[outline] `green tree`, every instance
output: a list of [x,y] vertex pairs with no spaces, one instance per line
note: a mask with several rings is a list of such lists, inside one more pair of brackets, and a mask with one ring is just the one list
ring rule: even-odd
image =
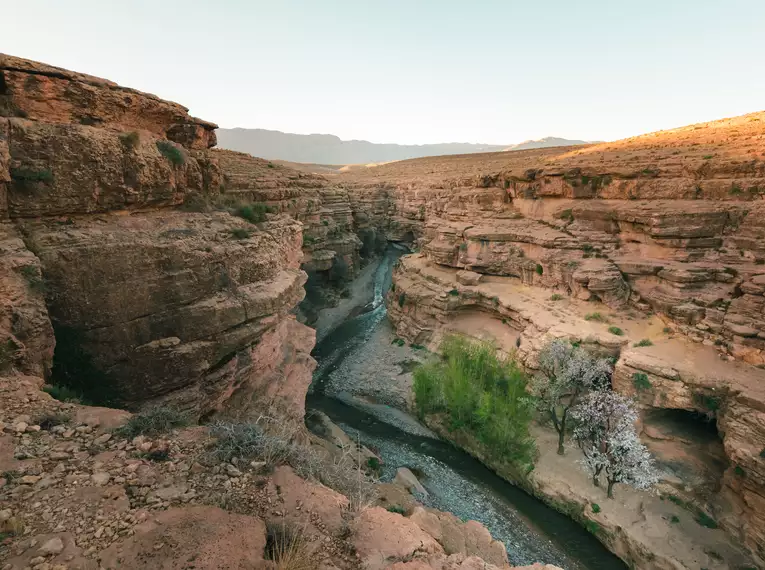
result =
[[522,469],[527,469],[533,464],[535,446],[528,429],[533,413],[533,403],[527,392],[527,375],[512,359],[501,358],[493,345],[453,336],[446,338],[440,348],[443,357],[440,361],[422,365],[414,371],[414,386],[418,413],[422,416],[443,412],[448,418],[451,429],[463,429],[472,434],[485,445],[489,453]]

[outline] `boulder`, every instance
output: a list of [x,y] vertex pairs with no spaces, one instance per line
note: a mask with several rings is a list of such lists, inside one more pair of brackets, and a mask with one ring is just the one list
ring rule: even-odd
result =
[[468,286],[472,286],[476,285],[481,281],[482,275],[473,271],[463,270],[457,272],[456,276],[458,283]]
[[401,467],[397,469],[394,482],[403,486],[413,494],[418,494],[424,497],[428,497],[428,492],[411,470],[405,467]]

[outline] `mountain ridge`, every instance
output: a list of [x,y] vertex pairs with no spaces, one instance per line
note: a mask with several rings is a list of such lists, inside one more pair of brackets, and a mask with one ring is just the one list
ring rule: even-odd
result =
[[413,145],[404,145],[393,143],[374,143],[364,140],[343,140],[338,136],[330,134],[297,134],[265,129],[251,129],[238,127],[230,129],[219,128],[217,132],[219,148],[233,150],[272,160],[280,160],[298,163],[331,164],[335,165],[377,163],[433,156],[489,152],[587,144],[589,141],[549,137],[537,140],[528,140],[518,144],[498,145],[454,142]]

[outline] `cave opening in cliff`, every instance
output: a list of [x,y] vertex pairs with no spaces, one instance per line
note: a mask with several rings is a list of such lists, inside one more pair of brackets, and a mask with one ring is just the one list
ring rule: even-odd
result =
[[643,432],[646,443],[655,458],[660,468],[678,479],[687,487],[702,496],[707,496],[717,490],[728,462],[715,417],[700,412],[678,409],[654,409],[644,413],[643,420],[644,425]]
[[0,71],[0,95],[7,95],[8,91],[7,83],[6,82],[5,75],[4,71]]
[[124,404],[116,391],[115,386],[95,365],[91,356],[85,347],[86,339],[83,332],[74,328],[54,323],[54,333],[56,341],[50,380],[51,394],[58,399],[65,401],[70,400],[77,400],[86,405],[101,405],[109,407],[123,407]]

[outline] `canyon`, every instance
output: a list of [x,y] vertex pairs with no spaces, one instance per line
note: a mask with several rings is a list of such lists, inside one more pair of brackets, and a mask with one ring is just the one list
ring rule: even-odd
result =
[[[765,207],[765,112],[593,145],[423,158],[321,175],[216,147],[215,124],[191,117],[183,107],[102,79],[0,54],[0,368],[5,396],[3,458],[16,467],[13,446],[29,445],[32,435],[15,428],[43,408],[59,405],[38,389],[45,382],[66,385],[104,406],[134,410],[171,405],[204,425],[224,416],[245,419],[271,413],[302,426],[314,368],[315,323],[325,308],[341,303],[347,286],[391,241],[413,249],[396,264],[385,304],[397,339],[435,351],[444,335],[455,332],[495,342],[533,372],[538,351],[551,338],[565,338],[615,359],[613,388],[640,401],[642,436],[663,469],[662,493],[715,518],[718,536],[742,546],[757,566],[765,565]],[[427,528],[433,519],[412,507],[405,518],[376,507],[358,521],[357,553],[368,562],[388,551],[394,568],[479,568],[467,555],[491,556],[489,548],[449,552]],[[637,568],[688,568],[668,544],[651,550],[653,537],[631,535],[620,519],[602,516],[600,541]],[[567,491],[546,474],[567,469],[542,452],[542,464],[526,489],[565,512]],[[408,530],[393,546],[377,538],[399,523]],[[297,495],[315,497],[330,490],[300,487],[317,483],[291,481]],[[89,446],[109,422],[102,420],[81,431]],[[191,454],[204,438],[189,435],[196,444],[182,438],[180,453]],[[649,499],[635,496],[624,516],[635,515]],[[243,524],[228,513],[215,513],[225,525]],[[455,442],[480,458],[482,452],[469,441]],[[427,563],[409,560],[421,543]],[[187,489],[167,501],[176,510]],[[129,539],[150,550],[152,539]],[[90,408],[72,407],[79,417]],[[456,437],[432,424],[447,439]]]

